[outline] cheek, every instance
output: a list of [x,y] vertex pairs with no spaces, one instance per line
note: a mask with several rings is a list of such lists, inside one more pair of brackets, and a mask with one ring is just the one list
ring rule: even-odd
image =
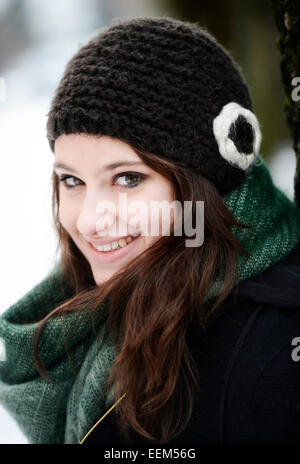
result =
[[153,201],[167,201],[171,202],[175,199],[173,185],[168,181],[160,176],[159,178],[154,180],[151,184],[149,183],[147,187],[143,190],[142,194],[141,199],[150,204],[152,200]]
[[[153,243],[163,232],[165,230],[169,236],[169,226],[174,220],[173,208],[169,208],[165,205],[162,202],[171,204],[174,199],[173,187],[169,182],[158,180],[147,187],[140,196],[131,200],[141,202],[141,207],[134,208],[134,203],[128,202],[128,216],[129,224],[138,231],[142,231],[145,235],[144,236],[145,243]],[[150,233],[152,229],[153,234]]]
[[[173,188],[172,184],[164,179],[163,181],[159,182],[157,182],[152,192],[152,195],[148,194],[148,200],[150,206],[152,201],[159,202],[167,202],[171,205],[171,204],[175,199]],[[173,215],[173,210],[171,207],[170,210],[171,215]],[[162,213],[162,209],[160,209],[160,217]]]
[[58,215],[60,222],[65,229],[70,232],[75,229],[76,226],[77,216],[78,213],[75,207],[69,202],[67,202],[63,200],[61,200],[59,205],[58,214]]

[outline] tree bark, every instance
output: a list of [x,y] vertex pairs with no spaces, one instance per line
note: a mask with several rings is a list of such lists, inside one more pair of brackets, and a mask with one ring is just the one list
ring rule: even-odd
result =
[[294,180],[295,196],[295,202],[300,208],[300,4],[299,0],[270,0],[270,2],[277,28],[279,32],[279,36],[277,40],[277,49],[282,58],[280,66],[281,70],[282,81],[286,98],[285,99],[285,111],[288,125],[291,131],[296,158],[296,171]]

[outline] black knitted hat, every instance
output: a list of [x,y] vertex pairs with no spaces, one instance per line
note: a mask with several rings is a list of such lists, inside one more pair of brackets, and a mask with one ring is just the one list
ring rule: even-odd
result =
[[251,170],[258,152],[261,138],[258,121],[252,111],[252,104],[247,85],[238,67],[225,49],[205,30],[194,23],[184,22],[168,17],[145,17],[123,21],[118,20],[80,48],[68,63],[52,101],[47,124],[47,135],[51,150],[54,151],[54,142],[59,135],[75,133],[102,134],[117,138],[174,162],[178,165],[198,171],[214,183],[221,195],[228,193],[244,181],[246,176]]

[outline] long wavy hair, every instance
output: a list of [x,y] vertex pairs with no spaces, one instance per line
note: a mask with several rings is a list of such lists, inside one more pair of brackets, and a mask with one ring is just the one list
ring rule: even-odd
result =
[[[186,235],[176,236],[172,227],[170,236],[162,236],[104,283],[96,286],[89,264],[60,223],[58,215],[59,203],[59,189],[58,176],[53,172],[52,214],[58,237],[57,250],[61,249],[61,264],[63,276],[73,289],[73,296],[53,310],[40,322],[35,335],[34,348],[36,366],[43,377],[47,378],[47,371],[44,367],[39,356],[39,341],[44,325],[49,318],[70,311],[84,311],[87,305],[97,308],[106,298],[108,306],[107,323],[118,351],[107,380],[107,390],[114,384],[115,401],[125,394],[126,400],[119,401],[115,408],[121,430],[126,437],[136,441],[167,443],[176,437],[186,428],[192,413],[195,391],[201,383],[196,365],[188,347],[186,334],[192,321],[198,321],[199,327],[204,326],[208,318],[224,301],[238,281],[237,262],[239,253],[249,254],[232,232],[232,226],[248,228],[253,226],[240,223],[224,203],[215,186],[199,173],[188,170],[148,152],[136,148],[130,145],[141,160],[151,168],[173,183],[175,198],[182,203],[189,199],[193,206],[192,215],[195,220],[195,201],[204,201],[204,243],[198,247],[185,247]],[[205,302],[205,298],[215,278],[220,277],[222,268],[225,276],[223,286],[218,296]],[[119,329],[122,335],[122,343],[117,343]]]

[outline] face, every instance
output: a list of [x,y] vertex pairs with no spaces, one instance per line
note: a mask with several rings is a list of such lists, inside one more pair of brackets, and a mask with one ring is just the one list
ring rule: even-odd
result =
[[[161,213],[152,215],[154,202],[166,202],[170,205],[174,198],[173,187],[170,181],[147,166],[127,144],[117,139],[106,136],[99,137],[83,134],[62,134],[55,142],[55,158],[54,169],[59,179],[59,218],[62,225],[89,263],[97,286],[107,280],[117,271],[154,243],[163,233]],[[152,231],[156,230],[155,236]]]

